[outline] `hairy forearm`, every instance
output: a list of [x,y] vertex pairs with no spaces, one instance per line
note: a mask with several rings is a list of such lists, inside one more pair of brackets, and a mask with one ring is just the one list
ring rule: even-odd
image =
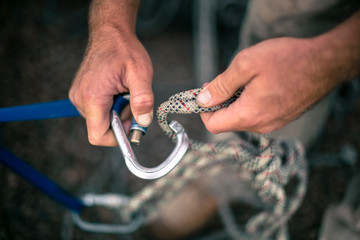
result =
[[332,30],[324,34],[314,38],[314,45],[317,56],[315,59],[319,61],[320,65],[319,68],[324,71],[334,86],[344,81],[360,76],[360,10],[349,19]]
[[[109,128],[109,114],[113,101],[113,96],[118,94],[127,92],[131,94],[130,106],[132,115],[140,125],[145,127],[149,126],[152,120],[153,110],[153,103],[152,80],[153,72],[151,60],[147,52],[144,47],[135,35],[135,28],[137,13],[139,5],[139,0],[93,0],[90,8],[89,17],[89,39],[87,48],[83,60],[75,77],[69,94],[69,98],[79,111],[86,119],[86,123],[88,132],[89,142],[95,145],[114,146],[117,144],[112,132]],[[126,130],[130,125],[130,121],[125,121],[124,126]],[[130,119],[130,110],[122,112],[128,114]]]
[[116,29],[123,32],[130,33],[134,33],[135,29],[137,13],[139,7],[140,1],[138,0],[93,0],[90,7],[89,16],[89,29],[90,35],[96,32],[106,29]]

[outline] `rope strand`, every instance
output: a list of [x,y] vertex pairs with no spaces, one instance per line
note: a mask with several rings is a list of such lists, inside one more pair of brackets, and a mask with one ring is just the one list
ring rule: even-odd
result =
[[[134,213],[141,209],[144,213],[146,220],[150,221],[157,217],[159,208],[182,190],[186,184],[200,177],[204,171],[209,176],[216,176],[225,171],[233,172],[239,176],[249,175],[249,181],[264,205],[271,206],[249,219],[244,228],[245,232],[238,229],[239,234],[246,236],[246,239],[266,239],[273,237],[280,240],[287,236],[287,222],[300,205],[306,190],[307,180],[307,167],[303,149],[300,143],[296,141],[282,141],[248,133],[243,133],[236,144],[224,142],[213,144],[190,140],[189,150],[183,159],[176,168],[166,176],[152,183],[136,194],[130,201],[128,206],[120,211],[128,218]],[[168,101],[161,104],[157,111],[158,123],[168,137],[174,140],[174,134],[168,125],[168,114],[195,114],[217,110],[228,106],[240,96],[244,88],[240,88],[232,98],[220,105],[210,108],[200,107],[196,102],[196,98],[201,89],[195,89],[181,92],[170,97]],[[290,179],[295,177],[299,179],[293,195],[288,196],[284,188]]]

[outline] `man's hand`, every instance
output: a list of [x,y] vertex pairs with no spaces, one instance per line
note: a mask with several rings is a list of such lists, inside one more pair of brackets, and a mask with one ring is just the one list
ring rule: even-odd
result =
[[[145,127],[149,126],[152,120],[154,99],[153,95],[152,86],[153,69],[150,57],[135,35],[135,25],[137,12],[139,5],[139,0],[93,0],[90,8],[89,25],[90,34],[86,54],[76,75],[69,93],[69,98],[85,118],[88,132],[88,136],[90,143],[95,145],[112,146],[117,144],[115,139],[110,129],[110,112],[113,102],[113,97],[120,93],[130,92],[130,105],[132,114],[139,124]],[[122,120],[130,119],[130,110],[124,110],[122,114]],[[130,122],[125,120],[124,127],[129,128]]]
[[236,101],[227,108],[211,113],[203,113],[201,117],[208,130],[213,133],[217,133],[229,131],[251,131],[261,133],[268,133],[284,126],[299,116],[336,86],[342,82],[360,75],[360,27],[360,10],[350,18],[332,30],[319,36],[307,39],[285,38],[279,38],[265,41],[238,53],[227,70],[215,78],[212,82],[205,85],[197,100],[201,106],[210,107],[221,103],[230,98],[239,87],[245,86],[243,93]]
[[268,133],[285,125],[296,118],[330,90],[333,86],[324,82],[324,77],[319,73],[313,58],[311,41],[291,38],[279,38],[263,42],[238,53],[227,70],[218,76],[210,83],[206,85],[197,100],[202,106],[213,106],[222,103],[233,95],[236,90],[245,85],[245,89],[239,98],[227,108],[211,113],[202,113],[202,119],[209,131],[215,133],[230,131],[250,131],[262,133]]

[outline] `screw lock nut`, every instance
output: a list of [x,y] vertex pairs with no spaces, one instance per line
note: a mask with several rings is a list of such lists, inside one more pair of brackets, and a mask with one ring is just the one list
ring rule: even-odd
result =
[[136,130],[132,130],[130,134],[130,142],[135,145],[140,145],[141,139],[144,134],[144,132],[140,130],[134,129]]
[[146,134],[147,128],[140,126],[133,118],[130,130],[131,131],[130,136],[130,142],[135,145],[140,145],[141,140],[142,136]]

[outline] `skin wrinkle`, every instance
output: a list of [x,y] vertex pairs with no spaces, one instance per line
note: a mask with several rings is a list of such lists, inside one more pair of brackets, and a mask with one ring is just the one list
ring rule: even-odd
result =
[[[115,145],[116,142],[113,135],[109,129],[109,113],[113,100],[113,96],[119,93],[131,92],[132,98],[130,105],[135,118],[152,110],[153,106],[153,95],[151,87],[152,75],[152,63],[145,49],[135,35],[135,28],[137,9],[140,1],[128,0],[111,1],[109,0],[94,0],[90,6],[89,23],[89,40],[84,54],[84,58],[76,75],[71,89],[69,93],[71,99],[76,107],[85,114],[89,139],[92,144],[110,146]],[[125,120],[127,125],[130,121]]]
[[[130,42],[126,41],[125,37],[126,35],[122,28],[117,26],[114,28],[118,31],[119,35],[120,42],[124,44],[124,46],[122,49],[124,52],[121,54],[126,56],[129,60],[127,63],[127,69],[135,69],[135,71],[140,73],[142,72],[138,70],[138,65],[139,65],[136,59],[142,58],[140,57],[142,56],[135,57],[133,51],[130,50],[134,48],[128,44],[130,44]],[[120,84],[123,86],[129,86],[129,83],[125,82],[126,79],[130,79],[126,76],[128,71],[124,70],[123,76],[119,78],[120,80]],[[139,41],[135,34],[131,35],[134,37],[137,42],[139,42]],[[151,76],[153,75],[152,70],[153,72],[152,67],[151,69],[147,69],[147,71],[151,72]],[[145,65],[144,63],[143,67],[147,67],[146,63]],[[142,50],[146,51],[144,48]],[[151,62],[151,59],[148,60]],[[140,43],[140,47],[142,47],[141,45]]]
[[[128,89],[124,89],[123,85],[124,86],[128,86],[129,84],[125,82],[126,77],[127,73],[126,69],[132,68],[133,69],[138,69],[135,58],[133,55],[132,51],[128,51],[127,49],[131,49],[130,45],[124,44],[128,46],[121,48],[125,51],[121,53],[116,52],[118,51],[109,50],[102,52],[99,53],[97,50],[99,47],[101,50],[101,46],[95,47],[90,47],[92,48],[94,53],[90,55],[88,59],[89,59],[84,67],[84,71],[90,71],[92,70],[87,67],[90,66],[93,62],[97,62],[97,59],[105,59],[100,64],[104,66],[103,70],[106,66],[112,65],[116,65],[118,63],[113,61],[114,57],[121,55],[128,56],[126,57],[130,60],[127,64],[131,67],[120,67],[120,74],[117,75],[110,78],[114,83],[114,85],[118,86],[117,89],[121,92],[125,91],[124,90],[128,91]],[[105,39],[102,43],[101,41],[102,44],[107,41]],[[120,78],[120,81],[116,80]],[[123,41],[119,41],[120,43]],[[139,70],[134,70],[137,71]]]
[[[152,105],[154,104],[154,100],[153,98],[149,98],[149,93],[143,92],[139,92],[141,93],[132,94],[130,95],[133,105],[137,105],[141,106],[142,105]],[[132,72],[140,72],[139,69],[139,67],[135,57],[131,54],[130,55],[130,61],[126,64],[128,64],[127,70],[128,69],[130,68],[134,70],[131,72],[128,71],[124,74],[126,74],[126,77],[119,79],[122,79],[122,85],[130,86],[129,85],[131,84],[127,82],[123,82],[125,80],[134,78],[131,76]],[[140,96],[144,96],[148,98],[144,99]],[[151,77],[152,75],[152,69],[151,71]],[[148,72],[150,70],[149,68]]]
[[[220,80],[215,82],[215,86],[218,90],[218,94],[220,94],[222,96],[231,97],[233,95],[236,90],[237,89],[229,89],[229,85],[230,86],[233,84],[229,84],[225,85],[220,83],[223,81],[223,74],[218,76],[219,79]],[[231,81],[232,79],[233,78],[228,79]]]
[[[112,50],[108,50],[109,54],[104,53],[104,55],[97,55],[96,58],[106,59],[104,60],[106,61],[105,66],[107,65],[114,64],[114,62],[109,62],[114,58],[111,58],[111,56],[115,57],[119,55],[122,56],[126,56],[131,64],[127,63],[131,68],[136,68],[136,61],[134,56],[133,55],[132,51],[127,50],[132,49],[123,38],[121,31],[123,31],[121,29],[117,28],[115,29],[118,30],[120,34],[115,34],[118,35],[115,39],[120,39],[119,43],[125,43],[121,53],[115,52]],[[120,74],[111,78],[112,79],[114,80],[114,84],[116,85],[118,90],[121,92],[125,90],[124,87],[122,86],[129,86],[129,84],[125,81],[127,78],[127,72],[129,72],[125,70],[129,68],[124,66],[118,69],[120,69]],[[98,49],[96,48],[93,50],[95,51]],[[108,40],[111,42],[114,40]],[[126,89],[127,92],[129,90],[127,89]],[[95,56],[91,57],[94,58]],[[98,47],[101,48],[101,46]]]
[[[273,51],[266,50],[265,55],[263,55],[264,42],[247,50],[249,51],[256,49],[256,51],[252,51],[253,58],[250,64],[243,60],[239,66],[251,65],[253,70],[258,73],[257,77],[246,85],[246,89],[243,94],[237,101],[249,101],[248,95],[255,97],[262,102],[255,102],[254,109],[263,109],[259,112],[250,111],[245,113],[249,119],[259,119],[252,121],[243,121],[240,113],[236,117],[242,124],[240,129],[245,130],[251,129],[260,132],[267,132],[275,129],[287,124],[299,115],[307,110],[309,105],[312,105],[325,95],[330,90],[334,87],[331,77],[327,79],[325,77],[327,73],[323,71],[315,61],[318,61],[316,52],[311,45],[312,39],[281,38],[275,41],[285,42],[288,46],[286,54],[281,51],[276,51],[276,44]],[[216,127],[214,123],[206,126],[213,132],[217,132],[225,128]],[[236,70],[237,76],[241,71],[246,72],[246,69],[241,67],[237,68],[230,66],[228,70]],[[232,120],[226,123],[229,129],[236,130],[234,121]],[[267,80],[268,76],[284,79],[288,77],[286,81],[277,81]],[[270,114],[267,109],[261,107],[261,103],[265,103],[269,106],[273,106]],[[278,66],[285,66],[276,69],[272,69],[274,60]],[[231,79],[231,74],[227,72],[230,76],[226,79],[222,78],[224,82],[228,80],[227,85]],[[295,108],[292,105],[293,101],[297,102],[299,107]],[[211,117],[203,122],[214,121],[215,118]],[[296,98],[290,101],[285,100],[294,95]],[[258,90],[255,92],[251,91],[251,88]],[[242,60],[241,55],[236,61]],[[216,89],[220,92],[225,92],[221,89]],[[215,89],[220,84],[216,83]],[[239,109],[243,110],[240,104]],[[276,90],[273,95],[272,90]],[[243,80],[238,81],[243,83]],[[233,63],[238,64],[238,62]]]
[[[253,62],[255,58],[256,60],[256,56],[254,56],[250,53],[249,53],[247,49],[243,50],[242,49],[242,54],[235,57],[236,65],[239,68],[235,68],[236,73],[237,72],[236,76],[242,76],[244,75],[248,77],[249,79],[244,85],[245,85],[252,81],[257,74],[256,69],[255,71]],[[239,86],[239,88],[241,87],[243,86]]]
[[[307,78],[311,80],[313,79],[311,86],[306,85],[302,84],[306,82],[303,81],[304,78],[296,80],[297,79],[295,79],[289,82],[295,82],[298,84],[291,84],[294,86],[286,88],[289,93],[282,93],[285,94],[289,94],[293,96],[296,96],[296,92],[300,89],[308,88],[309,89],[304,91],[309,92],[307,91],[312,92],[310,90],[315,87],[315,79],[311,78],[311,76],[315,71],[311,70],[310,68],[305,66],[305,67],[298,66],[296,67],[301,69],[303,68],[309,70],[302,73],[308,74]],[[308,51],[307,51],[302,48],[300,49],[294,48],[292,53],[289,53],[298,56],[299,56],[303,59],[298,60],[298,62],[303,63],[309,62],[309,56]],[[283,118],[282,118],[285,122],[289,122],[290,119],[291,121],[292,116],[296,115],[300,112],[304,111],[300,109],[294,109],[294,111],[290,112],[285,112],[285,114]],[[304,95],[300,95],[300,96],[299,102],[303,103],[300,105],[302,105],[306,104],[307,100],[305,93]],[[290,107],[289,104],[285,106],[287,109],[291,109],[291,105]],[[306,64],[309,66],[316,66],[316,64]],[[291,64],[295,66],[296,63],[295,62]],[[294,76],[298,75],[296,73],[292,75]],[[281,105],[281,102],[276,103]],[[306,44],[305,40],[303,44]],[[300,54],[296,53],[298,52],[302,53]],[[284,60],[287,61],[287,59]],[[298,86],[301,85],[300,87]],[[287,103],[286,101],[285,104]]]
[[[91,31],[101,27],[105,26],[112,26],[116,28],[127,29],[129,33],[134,32],[135,28],[136,18],[137,13],[140,2],[138,1],[116,1],[112,0],[111,3],[113,4],[106,4],[106,1],[102,0],[93,1],[90,7],[89,24]],[[124,20],[119,21],[117,18],[116,20],[107,16],[116,16]],[[128,26],[121,23],[124,22],[130,23]],[[121,15],[117,14],[120,12],[122,13]],[[129,26],[129,28],[126,27]]]
[[[126,72],[127,72],[125,67],[120,67],[119,70],[118,75],[114,77],[115,81],[115,85],[117,89],[119,92],[120,93],[122,92],[124,88],[123,86],[125,86],[125,83],[123,79],[127,78],[126,77]],[[129,91],[128,87],[125,91],[126,91],[127,94]]]
[[[264,102],[268,102],[272,105],[274,106],[278,106],[281,102],[281,101],[276,95],[272,95],[270,96],[262,96],[258,98],[261,99],[261,102],[256,102],[254,106],[252,108],[251,106],[252,112],[253,113],[246,117],[253,119],[253,121],[251,124],[247,122],[243,125],[247,126],[247,130],[252,130],[256,128],[259,128],[259,132],[262,133],[266,133],[268,132],[267,127],[265,131],[264,126],[267,122],[272,122],[273,120],[274,112],[268,113],[270,112],[258,111],[262,108],[256,107]],[[278,111],[280,110],[276,109],[274,109]],[[279,114],[274,114],[277,115]]]
[[[359,40],[359,30],[358,26],[360,15],[359,11],[353,18],[333,30],[317,37],[307,39],[291,38],[280,38],[264,41],[239,53],[234,59],[227,70],[206,86],[214,98],[210,103],[216,105],[226,100],[223,95],[228,95],[242,86],[246,85],[246,89],[240,98],[230,107],[233,111],[221,111],[204,114],[202,119],[209,131],[215,132],[221,130],[244,130],[250,128],[254,131],[267,131],[278,128],[294,119],[325,95],[338,84],[346,78],[359,73]],[[96,93],[100,94],[104,98],[112,98],[111,94],[119,92],[130,91],[132,96],[131,108],[136,119],[140,115],[150,113],[153,109],[153,95],[151,87],[153,72],[151,60],[145,49],[135,35],[135,28],[137,9],[139,1],[123,0],[112,1],[106,0],[94,0],[90,12],[89,19],[90,37],[84,60],[76,80],[84,83],[74,82],[72,94],[88,97]],[[100,142],[104,132],[96,130],[91,134],[98,138],[93,141]],[[101,119],[105,113],[98,108],[92,113]],[[105,99],[100,98],[91,100],[93,105],[100,101],[104,104]],[[84,108],[83,99],[79,99],[78,109]],[[114,55],[103,51],[113,51]],[[103,59],[107,65],[100,64]],[[86,96],[86,90],[90,95]]]

